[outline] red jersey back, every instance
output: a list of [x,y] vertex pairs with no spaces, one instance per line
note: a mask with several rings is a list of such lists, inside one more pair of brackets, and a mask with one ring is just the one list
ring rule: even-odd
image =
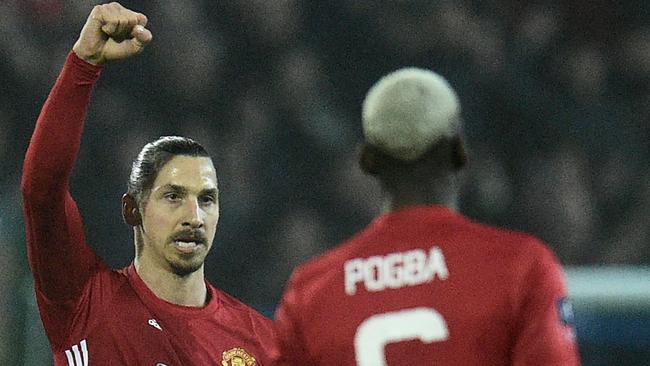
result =
[[579,360],[561,268],[553,254],[543,243],[531,236],[493,228],[473,222],[442,206],[408,208],[382,216],[348,242],[295,269],[276,315],[278,335],[278,359],[280,364],[305,365],[375,366],[409,364],[448,365],[578,365]]

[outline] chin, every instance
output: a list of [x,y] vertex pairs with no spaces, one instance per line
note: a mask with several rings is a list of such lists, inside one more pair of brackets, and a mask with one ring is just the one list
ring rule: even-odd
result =
[[197,271],[203,266],[203,261],[172,261],[169,263],[173,273],[180,277],[184,277],[188,276]]

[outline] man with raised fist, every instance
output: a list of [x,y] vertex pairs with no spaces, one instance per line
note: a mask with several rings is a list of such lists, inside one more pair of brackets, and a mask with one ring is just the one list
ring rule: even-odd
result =
[[204,260],[212,245],[219,216],[217,176],[211,158],[200,144],[188,138],[173,136],[163,137],[146,145],[134,161],[126,193],[122,199],[122,215],[134,231],[135,257],[131,266],[118,270],[111,270],[85,241],[80,213],[69,191],[69,179],[80,144],[85,115],[93,87],[99,78],[104,65],[114,60],[126,59],[141,52],[152,39],[145,16],[113,2],[93,8],[41,112],[25,158],[22,181],[23,203],[25,212],[29,260],[35,280],[36,295],[41,315],[57,365],[77,366],[100,365],[186,366],[191,365],[269,365],[266,354],[271,336],[270,320],[208,283],[204,276]]

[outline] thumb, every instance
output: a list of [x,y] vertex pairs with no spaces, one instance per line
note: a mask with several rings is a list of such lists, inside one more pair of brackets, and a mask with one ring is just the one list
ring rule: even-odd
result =
[[131,49],[133,54],[140,53],[144,48],[153,38],[152,33],[141,25],[136,25],[133,29],[131,34],[132,38],[126,41],[128,45]]
[[117,42],[111,38],[107,42],[103,54],[107,61],[124,59],[140,53],[151,40],[152,36],[151,32],[141,25],[136,25],[131,32],[131,38],[124,40],[121,42]]

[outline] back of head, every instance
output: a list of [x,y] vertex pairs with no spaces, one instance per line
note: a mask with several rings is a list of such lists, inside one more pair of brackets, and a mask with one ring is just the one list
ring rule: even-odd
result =
[[384,76],[369,90],[363,104],[362,116],[364,137],[367,143],[393,158],[406,162],[411,162],[420,158],[435,144],[442,139],[457,136],[461,130],[460,107],[457,95],[443,77],[431,71],[417,68],[404,68]]
[[391,73],[379,80],[369,91],[363,103],[362,118],[365,142],[361,155],[361,166],[364,171],[377,177],[387,194],[388,206],[393,209],[405,206],[421,204],[441,204],[451,206],[456,204],[460,181],[457,173],[466,163],[464,144],[461,137],[462,124],[458,96],[443,77],[431,71],[415,68],[404,68]]

